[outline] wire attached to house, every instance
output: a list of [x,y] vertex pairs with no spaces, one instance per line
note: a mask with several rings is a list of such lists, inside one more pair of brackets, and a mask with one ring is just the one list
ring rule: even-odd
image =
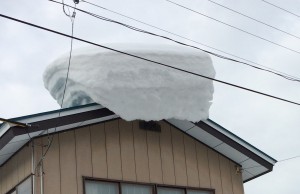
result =
[[[152,32],[146,31],[142,29],[123,23],[118,21],[107,18],[93,13],[77,8],[74,7],[66,4],[64,4],[66,6],[72,8],[96,18],[101,20],[106,21],[120,25],[135,31],[147,34],[153,36],[161,38],[174,42],[178,44],[196,49],[207,53],[217,57],[220,58],[234,62],[246,65],[257,69],[260,70],[268,72],[284,78],[288,80],[293,81],[300,82],[300,79],[295,78],[270,70],[255,66],[248,63],[231,58],[212,52],[198,47],[181,42],[165,36],[156,34]],[[55,3],[61,4],[63,3],[58,2],[54,0],[48,0]]]
[[[63,108],[63,106],[66,90],[68,82],[69,75],[71,63],[73,47],[73,43],[74,37],[73,39],[74,31],[74,25],[76,14],[75,8],[77,3],[74,1],[75,6],[73,12],[73,14],[71,15],[66,14],[71,20],[71,36],[70,49],[68,61],[68,65],[66,78],[64,86],[63,94],[62,99],[60,106],[61,106],[60,110]],[[48,145],[45,147],[47,147],[41,158],[37,164],[35,170],[35,174],[37,171],[37,169],[41,167],[42,163],[46,156],[49,150],[52,145],[54,137],[54,134],[53,134],[50,139],[48,128],[47,130],[48,140]],[[59,119],[61,115],[61,111],[60,111],[58,113],[58,117]],[[57,129],[57,127],[56,126],[54,132],[55,133]],[[63,8],[63,9],[65,13],[65,9]],[[63,3],[63,7],[64,7],[65,6]]]
[[118,12],[90,2],[85,0],[81,0],[81,2],[86,3],[95,7],[102,9],[120,16],[131,20],[142,24],[158,30],[175,36],[189,41],[206,47],[217,51],[222,53],[239,59],[256,65],[258,66],[256,66],[249,64],[243,64],[251,67],[263,70],[268,70],[276,73],[281,74],[287,77],[300,80],[300,78],[295,76],[290,75],[286,73],[276,70],[258,63],[244,58],[238,56],[211,46],[192,39],[186,37],[175,33],[164,29],[145,22],[134,18],[123,14]]
[[[300,155],[296,155],[296,156],[291,157],[279,160],[279,161],[276,162],[279,163],[292,160],[300,158]],[[242,168],[242,170],[245,170],[254,168],[263,167],[260,165],[256,165],[254,166],[249,167],[245,168]]]
[[299,54],[300,54],[300,51],[296,50],[293,49],[283,45],[275,42],[263,37],[247,31],[233,25],[227,23],[220,20],[207,15],[200,12],[187,7],[175,2],[168,0],[164,0],[175,5],[182,8],[195,13],[199,15],[203,16],[217,22],[244,33],[254,37],[260,39],[264,41],[282,48],[293,52]]
[[135,58],[152,63],[162,66],[177,70],[183,72],[200,77],[214,81],[222,84],[231,86],[240,89],[245,90],[249,92],[258,94],[264,96],[279,100],[285,102],[296,105],[300,106],[300,103],[289,100],[258,91],[241,86],[217,79],[206,76],[199,74],[186,70],[171,66],[171,65],[166,64],[149,59],[132,54],[112,48],[99,44],[83,39],[60,32],[44,27],[28,22],[8,16],[1,14],[0,13],[0,17],[15,21],[19,23],[21,23],[37,28],[53,33],[70,38],[72,38],[81,42],[82,42],[99,47],[112,51],[129,56]]
[[278,163],[287,161],[299,158],[300,156],[300,155],[297,155],[292,157],[279,160]]
[[270,2],[265,0],[261,0],[261,1],[274,7],[288,13],[297,17],[300,18],[300,15],[294,13],[288,10],[281,7]]
[[274,26],[259,20],[245,14],[228,7],[220,3],[216,2],[212,0],[206,0],[218,6],[223,8],[240,15],[249,19],[256,22],[273,29],[277,31],[281,32],[285,34],[295,38],[300,39],[300,37],[298,36],[281,29],[278,28]]

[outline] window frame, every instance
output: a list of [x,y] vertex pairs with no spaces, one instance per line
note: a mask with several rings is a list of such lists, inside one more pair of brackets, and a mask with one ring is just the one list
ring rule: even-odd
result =
[[33,194],[33,175],[31,174],[26,177],[20,182],[16,185],[10,190],[7,192],[5,193],[8,194],[13,194],[15,192],[17,194],[18,194],[17,188],[22,184],[29,179],[31,179],[31,194]]
[[160,184],[141,182],[130,181],[118,180],[111,179],[99,178],[83,176],[82,178],[83,190],[83,194],[86,194],[85,181],[93,181],[98,182],[96,181],[105,182],[116,183],[118,184],[119,194],[122,194],[121,184],[133,184],[140,185],[151,186],[152,188],[152,194],[157,194],[157,187],[173,188],[178,189],[182,189],[184,190],[184,194],[187,194],[187,191],[190,190],[199,191],[203,191],[210,192],[210,194],[215,194],[215,189],[198,187],[185,186],[181,186],[164,184]]

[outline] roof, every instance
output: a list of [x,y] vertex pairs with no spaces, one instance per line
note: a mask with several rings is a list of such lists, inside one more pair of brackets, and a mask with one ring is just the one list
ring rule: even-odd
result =
[[[14,126],[7,123],[0,124],[0,164],[1,166],[21,148],[30,141],[32,138],[44,135],[48,133],[52,133],[80,127],[114,119],[119,118],[116,114],[100,105],[94,103],[92,104],[69,108],[42,113],[11,119],[11,120],[29,124],[30,128],[23,128],[18,126]],[[271,171],[272,171],[274,165],[277,161],[224,128],[210,119],[196,123],[174,119],[165,120],[180,130],[187,134],[228,158],[243,168],[242,175],[244,183],[246,182]]]

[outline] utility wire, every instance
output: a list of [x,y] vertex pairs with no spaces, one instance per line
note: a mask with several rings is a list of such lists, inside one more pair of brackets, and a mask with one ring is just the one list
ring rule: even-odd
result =
[[276,7],[276,8],[288,13],[297,17],[300,18],[300,15],[294,13],[288,10],[278,6],[270,2],[265,0],[260,0],[267,4],[272,5],[270,6]]
[[[277,75],[291,81],[295,81],[300,82],[300,79],[295,78],[284,75],[285,74],[278,73],[274,71],[258,67],[242,61],[238,61],[238,60],[221,55],[207,50],[205,50],[195,46],[183,43],[165,36],[160,35],[135,27],[107,18],[81,9],[73,7],[69,5],[65,4],[67,6],[71,8],[73,8],[79,11],[89,15],[98,19],[99,19],[117,24],[136,31],[161,38],[174,42],[178,44],[196,49],[210,54],[220,58],[238,63],[240,63],[251,67]],[[55,3],[62,4],[62,3],[52,0],[48,0]]]
[[280,160],[277,162],[282,162],[291,160],[296,159],[300,157],[300,155],[298,155],[293,157],[292,157]]
[[298,39],[300,40],[300,37],[283,30],[280,29],[276,27],[259,20],[247,15],[233,9],[212,0],[206,0],[216,5],[224,8],[230,11],[240,15],[249,19],[256,22],[264,25],[273,29],[281,32],[288,35]]
[[210,19],[227,26],[237,30],[244,33],[252,36],[262,40],[270,43],[277,46],[287,50],[291,51],[295,53],[300,54],[300,51],[296,50],[290,48],[265,38],[255,34],[242,29],[227,23],[212,17],[195,10],[192,9],[177,3],[169,0],[164,0],[166,1],[180,7],[195,13],[199,15],[203,16]]
[[[244,58],[238,56],[219,49],[213,47],[208,45],[183,36],[164,29],[153,25],[131,17],[104,7],[87,1],[85,0],[81,0],[81,2],[83,2],[99,8],[115,14],[131,20],[142,24],[167,33],[175,36],[189,41],[206,47],[220,52],[227,55],[243,60],[256,65],[258,65],[256,66],[250,64],[244,64],[261,70],[269,70],[278,74],[281,74],[287,77],[300,80],[300,78],[295,76],[290,75],[285,73],[271,68],[258,63]],[[263,68],[256,67],[258,66],[263,67]]]
[[[276,162],[279,163],[291,160],[300,158],[300,155],[299,155],[292,157],[283,159]],[[245,170],[255,168],[261,167],[261,165],[254,165],[256,166],[246,167],[248,168],[243,168],[243,170]]]
[[[67,86],[69,75],[70,70],[71,62],[73,47],[73,43],[74,37],[73,39],[74,31],[74,23],[76,14],[75,10],[76,4],[75,5],[74,10],[72,15],[70,15],[66,14],[64,7],[65,6],[63,2],[63,10],[67,17],[68,16],[70,18],[71,22],[71,35],[70,50],[69,54],[68,63],[67,73],[65,81],[63,93],[62,100],[60,105],[61,107],[60,109],[64,108],[63,107],[64,100]],[[42,163],[46,156],[49,150],[52,145],[54,138],[54,133],[51,137],[51,139],[50,139],[48,131],[48,129],[47,128],[48,140],[48,144],[46,149],[36,166],[35,171],[42,165]],[[59,111],[58,116],[59,119],[61,115],[61,111]],[[54,132],[55,133],[57,129],[57,127],[56,126]],[[69,7],[68,8],[69,10]]]
[[173,69],[193,75],[207,79],[212,80],[219,83],[227,85],[254,93],[269,97],[275,99],[289,103],[296,105],[300,105],[300,103],[292,101],[278,97],[265,93],[261,92],[251,89],[238,85],[227,82],[217,79],[206,76],[182,69],[166,64],[149,59],[132,54],[122,51],[115,49],[99,44],[83,39],[73,36],[60,32],[44,27],[35,24],[22,20],[11,17],[6,15],[0,14],[0,17],[4,18],[31,26],[37,28],[66,37],[71,38],[75,40],[99,47],[112,51],[125,55],[155,64]]

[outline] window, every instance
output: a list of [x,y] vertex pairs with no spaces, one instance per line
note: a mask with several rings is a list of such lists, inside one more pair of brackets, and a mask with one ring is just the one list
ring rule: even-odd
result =
[[15,187],[13,191],[12,191],[7,194],[32,194],[32,178],[31,176],[25,180]]
[[204,190],[193,188],[185,188],[183,187],[179,188],[171,186],[163,186],[151,184],[142,184],[130,182],[111,181],[105,180],[100,180],[86,179],[84,180],[85,190],[85,194],[212,194],[214,193],[212,189],[202,189]]
[[153,194],[153,187],[151,186],[146,185],[132,184],[121,184],[121,186],[122,194]]
[[32,178],[30,177],[28,178],[19,185],[16,188],[16,192],[17,190],[16,194],[32,194]]
[[187,194],[211,194],[211,192],[209,191],[193,190],[187,190]]
[[193,189],[183,188],[178,188],[162,187],[157,187],[157,194],[212,194],[212,191],[198,190],[194,189],[193,191]]
[[157,193],[160,194],[185,194],[185,193],[184,189],[171,188],[165,187],[158,187],[157,189]]
[[119,194],[118,188],[118,184],[116,183],[107,182],[93,181],[87,181],[85,182],[86,194]]

